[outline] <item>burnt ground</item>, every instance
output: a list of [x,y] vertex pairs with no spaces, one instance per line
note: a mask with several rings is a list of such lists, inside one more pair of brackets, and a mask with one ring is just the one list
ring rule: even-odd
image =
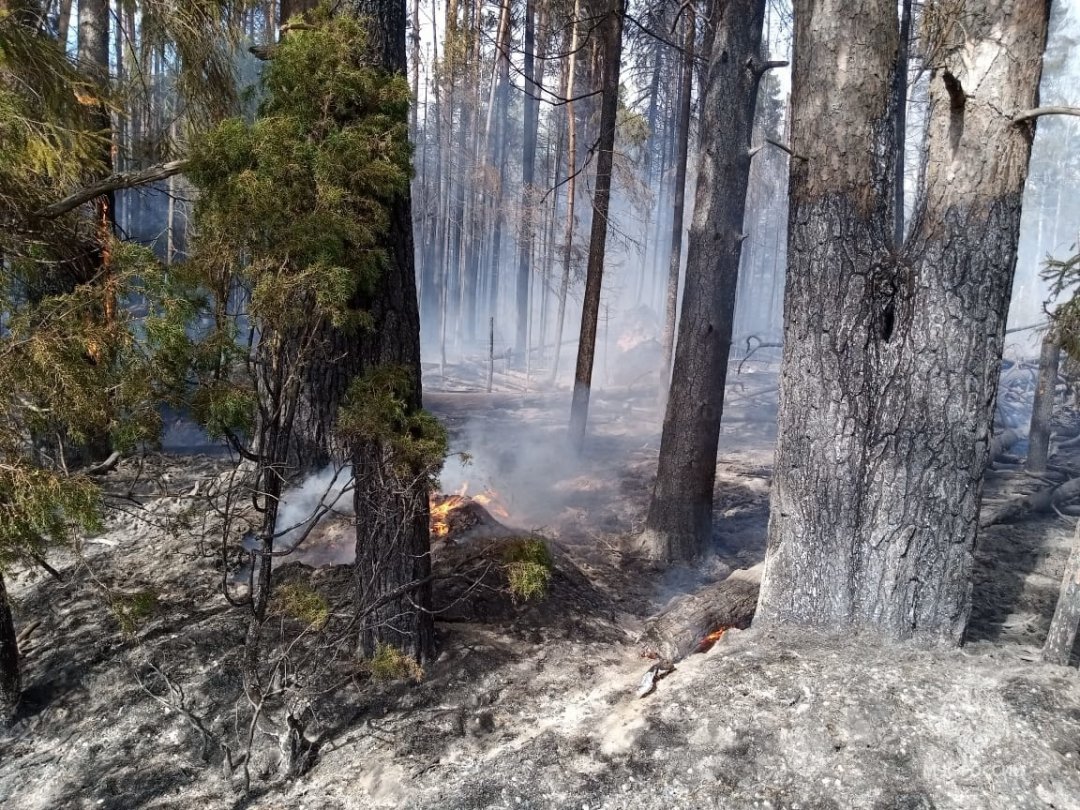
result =
[[[237,776],[226,773],[218,742],[237,745],[245,708],[236,671],[243,635],[242,614],[219,593],[223,572],[209,532],[215,519],[200,497],[226,466],[223,458],[161,456],[126,462],[108,481],[118,506],[105,533],[56,558],[64,583],[34,571],[17,572],[10,583],[20,627],[35,626],[24,647],[27,700],[16,726],[0,734],[0,807],[7,808],[590,808],[1080,808],[1080,682],[1075,671],[1038,661],[1075,520],[1049,512],[983,530],[978,553],[969,641],[961,650],[942,651],[801,633],[730,632],[708,653],[687,658],[644,700],[634,696],[647,665],[634,642],[643,620],[671,598],[763,557],[771,469],[774,377],[750,367],[729,391],[716,489],[716,557],[700,568],[659,575],[635,561],[633,539],[644,517],[659,440],[652,393],[628,387],[594,397],[589,454],[575,462],[559,441],[566,394],[428,394],[427,401],[474,460],[463,468],[448,467],[443,488],[452,491],[465,474],[496,490],[510,517],[436,547],[439,654],[419,682],[370,680],[344,655],[327,662],[336,687],[310,699],[308,734],[319,739],[319,755],[307,775],[285,782],[274,773],[275,727],[271,716],[260,730],[250,796],[237,793]],[[548,538],[556,560],[548,598],[518,605],[507,596],[498,563],[506,538],[536,532]],[[280,582],[302,582],[331,597],[348,588],[344,568],[280,568]],[[986,480],[987,503],[1044,485],[1012,469],[1006,461]],[[1058,475],[1080,474],[1080,449],[1062,448],[1052,460]],[[153,594],[151,606],[125,627],[120,620],[143,592]]]

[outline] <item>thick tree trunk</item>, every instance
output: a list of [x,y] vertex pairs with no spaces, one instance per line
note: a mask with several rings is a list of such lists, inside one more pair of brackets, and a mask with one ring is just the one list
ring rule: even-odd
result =
[[21,675],[17,637],[8,601],[6,589],[2,574],[0,574],[0,729],[13,714],[19,701],[21,692]]
[[665,322],[662,340],[663,366],[660,381],[661,392],[666,397],[670,376],[675,337],[679,279],[681,266],[685,193],[694,68],[694,47],[696,36],[695,5],[691,2],[686,5],[683,63],[680,90],[680,103],[677,127],[677,150],[670,252],[665,299]]
[[607,237],[610,193],[618,107],[624,5],[623,0],[612,0],[604,25],[604,54],[601,84],[602,90],[597,159],[588,263],[569,430],[571,444],[580,450],[584,441],[588,412]]
[[1069,663],[1080,623],[1080,522],[1074,534],[1071,552],[1066,565],[1055,611],[1042,654],[1043,659],[1050,663],[1065,665]]
[[1028,437],[1028,452],[1026,462],[1026,468],[1028,472],[1039,474],[1046,471],[1060,356],[1060,344],[1055,336],[1048,334],[1042,341],[1037,385],[1035,391]]
[[704,86],[699,146],[700,155],[694,215],[690,234],[679,337],[662,435],[659,463],[643,539],[645,553],[659,561],[689,560],[706,550],[712,535],[712,504],[718,442],[733,322],[746,196],[751,160],[749,152],[759,80],[765,68],[759,57],[765,0],[732,0],[713,10],[708,37],[709,66]]
[[898,46],[895,0],[796,2],[791,202],[779,426],[766,563],[757,621],[870,629],[889,637],[959,643],[970,611],[970,575],[1017,244],[1020,208],[1034,128],[1011,121],[1015,112],[1032,107],[1037,97],[1048,3],[974,0],[959,5],[932,63],[925,189],[903,252],[893,251],[895,143],[893,77]]
[[[427,479],[423,476],[402,479],[389,463],[385,449],[371,442],[357,442],[352,451],[357,523],[356,548],[356,609],[360,618],[359,648],[366,656],[373,653],[379,644],[388,644],[424,661],[434,650],[434,626],[430,607],[431,601]],[[376,327],[352,342],[361,373],[383,365],[397,365],[408,370],[413,388],[409,409],[421,408],[419,324],[410,195],[406,192],[393,206],[386,242],[389,261],[374,299],[365,303]],[[374,52],[385,70],[406,74],[406,0],[353,0],[354,12],[371,18]]]

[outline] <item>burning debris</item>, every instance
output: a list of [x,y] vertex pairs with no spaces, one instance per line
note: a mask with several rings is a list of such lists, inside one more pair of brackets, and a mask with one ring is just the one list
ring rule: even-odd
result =
[[710,650],[724,635],[729,628],[728,626],[720,626],[705,636],[695,649],[695,653],[704,653]]
[[502,528],[500,520],[508,519],[510,515],[496,492],[488,488],[472,496],[468,495],[469,484],[464,482],[455,493],[449,495],[440,493],[432,494],[430,501],[430,529],[433,540],[452,542],[465,533],[470,533],[477,528],[495,529]]

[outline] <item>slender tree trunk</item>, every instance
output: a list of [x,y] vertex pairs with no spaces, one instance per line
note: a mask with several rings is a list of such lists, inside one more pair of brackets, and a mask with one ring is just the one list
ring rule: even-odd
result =
[[1054,334],[1047,334],[1042,342],[1037,386],[1035,391],[1028,437],[1029,444],[1026,465],[1027,472],[1040,474],[1046,471],[1060,356],[1060,345]]
[[756,621],[842,628],[865,627],[888,637],[959,643],[970,611],[970,576],[1016,252],[1022,198],[1034,126],[1012,122],[1013,112],[1036,106],[1047,24],[1048,3],[975,0],[957,6],[955,19],[932,59],[925,190],[902,252],[894,251],[895,94],[893,81],[898,47],[895,0],[796,0],[791,205],[779,422],[766,566]]
[[551,377],[553,383],[557,378],[572,264],[575,224],[577,140],[577,127],[573,101],[574,95],[577,53],[579,46],[579,30],[580,0],[575,0],[571,31],[570,55],[567,63],[565,112],[567,127],[567,164],[566,203],[562,274],[559,288],[553,363]]
[[622,50],[623,0],[613,0],[605,22],[601,109],[590,243],[582,317],[569,429],[571,444],[580,450],[583,445],[587,420],[593,369],[608,227],[609,205],[618,106],[619,84]]
[[530,306],[529,295],[534,233],[533,214],[536,149],[539,120],[539,96],[542,88],[543,64],[541,60],[541,83],[534,82],[535,17],[536,13],[535,0],[526,0],[523,66],[525,87],[522,158],[522,193],[521,198],[522,220],[518,257],[518,270],[516,284],[516,308],[515,356],[519,363],[525,363]]
[[16,633],[9,604],[3,576],[0,574],[0,729],[14,713],[21,695],[21,674]]
[[731,0],[714,9],[707,34],[708,69],[703,87],[696,200],[688,247],[686,278],[671,387],[664,422],[658,468],[643,538],[644,551],[661,562],[689,560],[706,551],[712,538],[712,507],[718,442],[732,332],[746,196],[751,160],[749,153],[759,79],[765,69],[759,57],[766,0]]
[[669,383],[676,325],[676,312],[682,250],[682,238],[691,108],[696,28],[694,5],[692,1],[686,5],[684,48],[680,93],[680,104],[677,128],[677,149],[670,253],[665,300],[665,322],[662,345],[663,353],[663,366],[660,384],[662,395],[666,395]]
[[1069,663],[1080,623],[1080,522],[1074,534],[1070,556],[1066,564],[1058,599],[1042,654],[1043,660],[1049,663],[1065,665]]

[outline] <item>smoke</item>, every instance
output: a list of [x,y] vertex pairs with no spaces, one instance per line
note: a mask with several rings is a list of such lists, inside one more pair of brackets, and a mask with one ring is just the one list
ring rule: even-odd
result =
[[309,476],[300,486],[287,490],[283,496],[278,512],[278,522],[275,527],[279,537],[277,543],[282,550],[291,549],[301,540],[305,541],[296,552],[288,557],[289,561],[318,565],[323,564],[313,562],[314,556],[325,557],[326,548],[323,542],[311,542],[314,527],[324,522],[329,516],[353,517],[352,488],[352,468],[331,464],[324,469]]

